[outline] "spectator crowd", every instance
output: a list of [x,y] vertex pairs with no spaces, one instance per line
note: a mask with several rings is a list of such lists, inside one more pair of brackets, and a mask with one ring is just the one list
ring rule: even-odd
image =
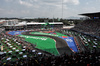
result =
[[71,29],[74,30],[88,34],[95,35],[96,36],[100,36],[100,20],[87,20],[83,21],[82,23],[80,23],[73,28]]
[[[77,53],[69,55],[67,54],[66,53],[59,56],[49,55],[38,51],[34,50],[34,46],[29,43],[24,41],[24,38],[21,38],[17,36],[13,36],[7,35],[3,33],[1,33],[0,38],[12,39],[12,38],[14,39],[22,45],[22,49],[25,45],[26,46],[25,49],[28,53],[27,53],[25,57],[20,58],[16,58],[14,61],[10,60],[8,60],[4,62],[2,62],[2,59],[6,59],[9,57],[4,57],[8,54],[3,53],[5,54],[0,54],[0,66],[100,66],[100,52],[93,51],[91,52],[89,51]],[[28,55],[31,54],[30,56]]]

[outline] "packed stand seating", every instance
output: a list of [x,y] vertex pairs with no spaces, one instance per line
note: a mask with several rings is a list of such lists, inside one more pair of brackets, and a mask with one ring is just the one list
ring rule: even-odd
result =
[[89,53],[91,52],[88,52],[84,53],[77,53],[73,55],[70,55],[70,56],[66,54],[64,54],[60,56],[47,56],[44,54],[38,55],[40,54],[34,54],[36,55],[32,54],[34,55],[29,57],[18,59],[15,60],[17,61],[8,61],[4,63],[0,62],[0,66],[27,66],[25,65],[30,66],[100,66],[100,53],[93,52]]
[[[28,56],[33,56],[33,52],[34,54],[35,52],[34,56],[35,55],[37,54],[38,56],[38,53],[40,54],[40,52],[38,52],[37,53],[37,51],[34,47],[36,46],[30,43],[26,42],[25,42],[23,38],[16,36],[12,36],[4,34],[6,33],[1,33],[0,36],[0,49],[1,53],[0,51],[0,63],[4,63],[5,62],[19,60],[23,58],[30,57]],[[1,50],[1,47],[2,46],[3,46],[3,50]],[[2,66],[1,64],[0,66]]]
[[[9,34],[9,36],[3,33],[1,33],[0,38],[1,38],[0,40],[6,48],[5,49],[9,51],[7,53],[5,50],[3,54],[0,54],[0,66],[100,66],[100,52],[92,51],[91,52],[89,51],[84,52],[76,53],[72,55],[70,55],[64,54],[59,56],[49,55],[39,52],[35,50],[34,49],[32,45],[24,41],[24,38],[21,38],[17,36],[10,36]],[[20,51],[16,52],[16,50],[11,48],[9,45],[14,45],[12,46],[18,48],[16,49]],[[74,35],[78,35],[83,36],[83,35],[72,32],[69,32]],[[95,42],[93,43],[97,43],[99,41],[95,39]],[[14,52],[9,52],[10,50]],[[84,39],[86,37],[85,35]],[[89,39],[92,40],[92,38]],[[25,49],[25,51],[22,50]],[[19,53],[24,53],[22,54]],[[21,47],[18,47],[19,46]]]
[[76,43],[78,49],[80,52],[80,49],[84,51],[88,51],[86,50],[91,51],[100,51],[100,39],[99,39],[95,37],[90,36],[79,32],[75,32],[70,30],[63,30],[64,33],[69,34],[69,36],[74,37],[74,39]]
[[74,31],[68,31],[71,32],[72,35],[76,35],[81,41],[82,45],[83,43],[84,45],[87,49],[88,50],[92,50],[96,49],[98,52],[100,49],[100,39],[92,37],[93,36],[86,35],[82,33],[72,32]]
[[[2,32],[0,37],[2,38],[0,39],[4,38],[2,39],[6,38],[4,39],[8,40],[9,43],[9,39],[10,40],[14,42],[22,45],[22,46],[26,46],[26,49],[32,49],[33,47],[31,44],[31,43],[24,41],[24,38],[16,36],[7,35],[3,33]],[[7,43],[7,42],[6,41],[6,43]]]
[[83,40],[85,46],[90,48],[88,49],[90,50],[91,49],[95,49],[99,50],[100,48],[100,41],[96,39],[89,37],[87,37],[83,35],[84,36],[81,35],[79,36],[81,40]]
[[95,35],[96,36],[100,36],[100,20],[87,20],[83,21],[82,23],[80,23],[73,28],[71,29],[73,30],[81,32],[88,34]]

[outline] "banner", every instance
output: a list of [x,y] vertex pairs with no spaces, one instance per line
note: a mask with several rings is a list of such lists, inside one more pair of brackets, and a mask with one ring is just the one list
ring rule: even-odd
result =
[[75,52],[78,52],[78,50],[75,42],[73,37],[59,37],[65,40],[70,48],[71,49]]
[[22,32],[26,32],[24,31],[12,31],[7,34],[14,35],[21,35]]

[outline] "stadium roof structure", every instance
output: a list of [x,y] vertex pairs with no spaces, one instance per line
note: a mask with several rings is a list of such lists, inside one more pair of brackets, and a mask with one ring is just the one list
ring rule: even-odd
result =
[[[29,23],[27,23],[27,25],[36,24],[47,24],[43,22],[41,23],[37,22],[39,23],[33,22]],[[49,22],[49,24],[64,24],[61,22]]]
[[[25,21],[21,22],[20,22],[16,24],[12,24],[14,23],[13,21],[11,25],[8,25],[8,23],[5,25],[3,26],[17,26],[30,25],[36,25],[43,24],[47,24],[44,22],[41,23],[37,22],[32,22],[28,23]],[[61,22],[49,22],[49,24],[64,24]]]
[[78,14],[80,15],[87,16],[91,18],[98,17],[100,17],[100,12],[96,12],[94,13],[90,13]]

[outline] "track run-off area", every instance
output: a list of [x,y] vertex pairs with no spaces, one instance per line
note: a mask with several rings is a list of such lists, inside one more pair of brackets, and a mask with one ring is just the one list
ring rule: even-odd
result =
[[55,55],[58,55],[66,53],[70,55],[70,54],[74,52],[78,52],[75,42],[73,38],[74,37],[70,37],[61,33],[57,32],[47,31],[12,31],[8,32],[8,34],[13,35],[15,35],[25,38],[25,41],[29,42],[37,46],[34,47],[44,51],[48,52]]

